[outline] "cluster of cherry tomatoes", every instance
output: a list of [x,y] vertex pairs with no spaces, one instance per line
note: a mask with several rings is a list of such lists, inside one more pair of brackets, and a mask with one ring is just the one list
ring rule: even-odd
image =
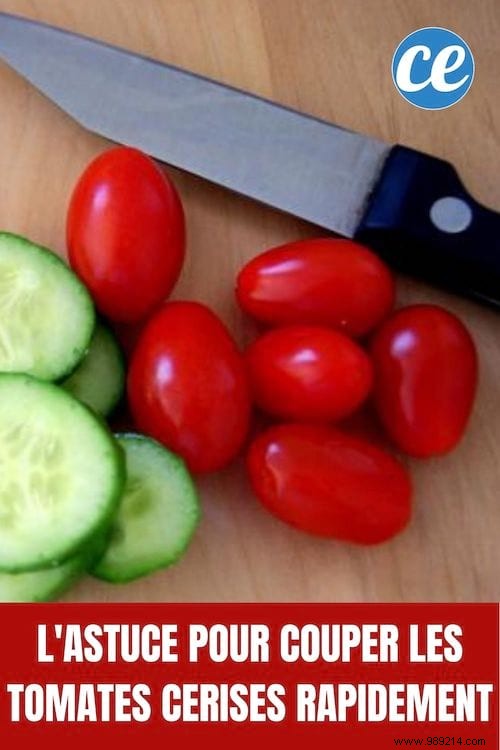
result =
[[[241,353],[226,327],[209,308],[196,302],[163,302],[173,288],[181,269],[184,253],[184,223],[182,207],[172,184],[149,158],[132,148],[115,148],[101,155],[83,174],[72,197],[68,222],[68,242],[71,264],[90,289],[100,311],[111,320],[127,323],[142,321],[140,335],[132,353],[128,377],[128,402],[136,427],[181,455],[194,473],[214,471],[224,467],[247,446],[247,469],[256,495],[279,518],[307,532],[368,544],[384,541],[403,529],[411,516],[411,482],[406,468],[382,445],[353,429],[348,420],[371,404],[394,448],[412,456],[427,457],[450,452],[463,435],[473,404],[477,380],[477,353],[468,331],[454,315],[434,305],[417,305],[394,311],[394,279],[385,264],[368,249],[348,240],[326,239],[305,240],[269,250],[250,261],[238,275],[236,294],[241,308],[265,329],[245,353]],[[249,441],[253,405],[270,417],[272,423]]]

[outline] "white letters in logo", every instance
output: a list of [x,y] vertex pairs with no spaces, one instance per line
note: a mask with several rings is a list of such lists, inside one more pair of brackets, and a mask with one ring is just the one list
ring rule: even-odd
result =
[[421,53],[424,61],[430,60],[431,56],[431,50],[426,45],[415,45],[407,50],[401,57],[396,72],[396,83],[399,88],[408,92],[419,91],[426,87],[431,81],[431,77],[424,81],[419,83],[412,82],[411,73],[416,57]]
[[[445,78],[446,74],[454,71],[461,67],[464,62],[466,54],[464,48],[458,45],[451,45],[444,48],[437,54],[432,66],[431,73],[431,84],[437,91],[446,92],[457,90],[470,78],[469,74],[464,75],[460,80],[454,83],[448,83]],[[457,56],[455,60],[450,66],[448,63],[455,52]]]
[[[453,83],[446,82],[446,75],[461,67],[465,59],[465,50],[460,45],[450,45],[442,49],[436,56],[431,67],[430,76],[424,81],[418,82],[412,81],[412,68],[419,54],[424,61],[429,61],[431,57],[431,50],[426,45],[415,45],[404,52],[397,67],[396,74],[396,85],[405,92],[414,92],[422,90],[430,84],[436,91],[445,92],[457,90],[469,79],[469,74],[464,75],[460,80]],[[450,64],[450,59],[456,53],[456,60]]]

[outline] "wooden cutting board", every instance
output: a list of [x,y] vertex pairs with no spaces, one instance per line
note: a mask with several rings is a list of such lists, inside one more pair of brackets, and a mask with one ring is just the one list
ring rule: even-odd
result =
[[[453,0],[377,0],[97,0],[0,0],[0,10],[21,14],[75,30],[199,72],[367,134],[410,145],[453,161],[476,198],[500,209],[500,101],[498,85],[500,78],[500,6],[497,0]],[[439,460],[410,462],[416,489],[414,520],[407,532],[391,543],[369,550],[307,537],[282,525],[262,510],[250,493],[241,464],[199,482],[205,518],[185,559],[172,569],[125,587],[112,587],[86,579],[69,594],[67,600],[110,601],[321,601],[496,600],[500,599],[500,314],[402,278],[399,283],[399,302],[430,301],[444,304],[463,318],[474,335],[480,352],[481,380],[478,400],[468,434],[455,454]],[[65,209],[72,185],[88,161],[108,144],[80,128],[4,65],[0,65],[0,228],[26,235],[64,254]],[[243,262],[269,246],[317,234],[318,230],[191,177],[171,171],[185,204],[189,233],[189,256],[174,297],[204,300],[222,315],[242,344],[250,340],[254,332],[236,308],[233,296],[234,277]],[[476,77],[469,94],[456,106],[440,112],[419,111],[402,100],[391,82],[390,61],[397,43],[412,30],[427,25],[443,25],[465,36],[476,58]]]

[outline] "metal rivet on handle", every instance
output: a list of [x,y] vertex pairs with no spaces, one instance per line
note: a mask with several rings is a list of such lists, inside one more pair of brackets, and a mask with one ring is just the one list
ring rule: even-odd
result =
[[438,199],[434,202],[430,210],[430,217],[435,226],[442,231],[449,233],[458,233],[463,231],[468,228],[472,221],[472,211],[469,205],[463,200],[459,198],[449,196]]

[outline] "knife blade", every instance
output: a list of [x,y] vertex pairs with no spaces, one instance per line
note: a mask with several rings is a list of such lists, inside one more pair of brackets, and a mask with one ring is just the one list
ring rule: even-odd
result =
[[453,167],[446,162],[402,146],[392,146],[209,79],[105,43],[21,17],[0,13],[0,57],[84,127],[111,140],[139,148],[160,160],[344,236],[352,237],[372,247],[397,268],[476,298],[500,305],[500,215],[476,202],[463,187]]

